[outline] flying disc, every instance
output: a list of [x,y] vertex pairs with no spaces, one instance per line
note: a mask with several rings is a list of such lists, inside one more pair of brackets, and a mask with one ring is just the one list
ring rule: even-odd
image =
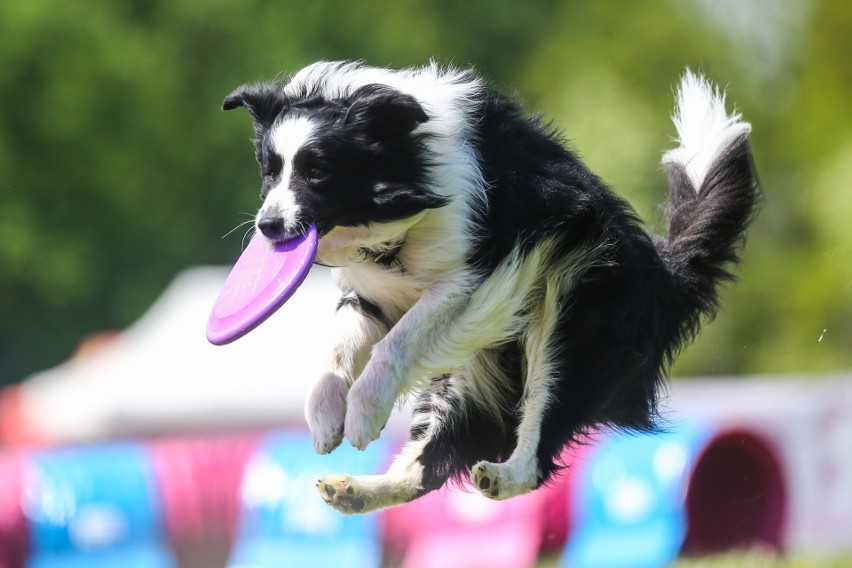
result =
[[235,264],[227,278],[212,309],[207,325],[206,336],[211,343],[221,345],[234,341],[258,326],[287,301],[302,283],[311,268],[317,253],[318,239],[316,228],[312,224],[304,234],[280,243],[271,242],[259,233],[254,236]]

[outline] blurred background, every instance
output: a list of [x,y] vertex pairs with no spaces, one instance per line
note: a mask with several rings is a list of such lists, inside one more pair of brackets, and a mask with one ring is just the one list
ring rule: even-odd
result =
[[765,207],[750,234],[738,285],[726,292],[722,313],[677,363],[675,376],[808,372],[852,368],[852,190],[852,10],[846,2],[810,0],[687,0],[615,5],[591,1],[512,2],[489,0],[419,2],[400,0],[343,5],[322,0],[265,2],[170,0],[130,1],[82,0],[72,6],[45,0],[0,4],[0,368],[0,383],[12,383],[68,357],[86,333],[125,328],[145,311],[179,270],[195,264],[231,264],[240,251],[242,230],[222,238],[258,206],[258,177],[249,143],[251,128],[246,115],[218,111],[224,96],[240,83],[278,78],[318,59],[363,59],[376,66],[420,65],[429,60],[475,67],[498,86],[518,93],[530,110],[551,117],[594,170],[631,201],[653,230],[662,224],[656,205],[665,199],[665,179],[658,161],[663,150],[672,146],[672,89],[685,67],[702,71],[728,91],[728,99],[753,125],[752,145],[765,191]]
[[[751,140],[765,195],[761,212],[750,232],[737,285],[725,289],[721,314],[679,358],[672,372],[678,385],[722,375],[730,389],[762,377],[750,400],[766,405],[778,391],[787,403],[820,391],[822,399],[848,400],[852,349],[852,4],[827,0],[656,0],[648,2],[452,0],[373,0],[369,2],[194,0],[80,0],[73,3],[0,1],[0,386],[32,383],[31,395],[0,405],[0,431],[9,446],[206,432],[231,432],[300,422],[304,378],[318,358],[328,314],[317,316],[313,304],[334,297],[326,279],[317,280],[292,312],[225,354],[203,344],[203,327],[217,289],[242,249],[243,224],[258,207],[259,176],[253,158],[250,119],[243,113],[220,113],[222,98],[241,83],[281,78],[318,59],[362,59],[372,65],[402,67],[429,61],[476,68],[498,87],[516,93],[530,110],[551,118],[591,167],[633,204],[652,232],[664,227],[659,205],[668,191],[659,158],[672,144],[673,89],[685,68],[701,71],[727,91],[729,109],[736,108],[754,126]],[[275,331],[287,334],[287,317],[303,326],[290,351],[303,360],[288,362],[288,384],[275,386],[263,369]],[[842,448],[847,430],[831,430]],[[211,402],[202,391],[208,388],[221,394]]]

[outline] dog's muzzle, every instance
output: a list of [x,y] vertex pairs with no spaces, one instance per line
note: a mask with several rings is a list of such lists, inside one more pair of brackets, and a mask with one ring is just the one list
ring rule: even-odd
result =
[[284,220],[281,216],[265,213],[260,216],[256,224],[258,230],[269,240],[275,242],[282,242],[294,238],[300,234],[299,230],[287,228]]

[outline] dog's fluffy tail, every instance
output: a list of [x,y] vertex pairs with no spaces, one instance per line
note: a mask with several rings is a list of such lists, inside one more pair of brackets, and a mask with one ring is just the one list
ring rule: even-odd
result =
[[662,160],[669,178],[671,195],[666,214],[668,225],[667,236],[657,243],[681,299],[683,339],[694,336],[703,316],[711,318],[717,313],[719,283],[733,279],[729,267],[738,263],[746,229],[754,214],[759,193],[748,137],[751,127],[738,113],[726,113],[724,94],[702,77],[687,71],[683,77],[676,96],[677,107],[673,119],[677,130],[679,146],[665,153]]

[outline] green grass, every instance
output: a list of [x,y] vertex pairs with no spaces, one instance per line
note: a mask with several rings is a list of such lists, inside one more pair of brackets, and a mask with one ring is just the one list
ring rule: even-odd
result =
[[852,567],[852,556],[832,557],[808,557],[797,555],[779,555],[775,553],[759,552],[746,552],[744,553],[728,554],[703,558],[682,559],[675,564],[675,568],[848,568]]
[[[750,551],[696,558],[685,558],[677,561],[671,568],[852,568],[852,555],[824,557],[807,557],[799,555],[778,555],[777,553],[761,551]],[[557,558],[545,558],[539,563],[538,568],[561,568]]]

